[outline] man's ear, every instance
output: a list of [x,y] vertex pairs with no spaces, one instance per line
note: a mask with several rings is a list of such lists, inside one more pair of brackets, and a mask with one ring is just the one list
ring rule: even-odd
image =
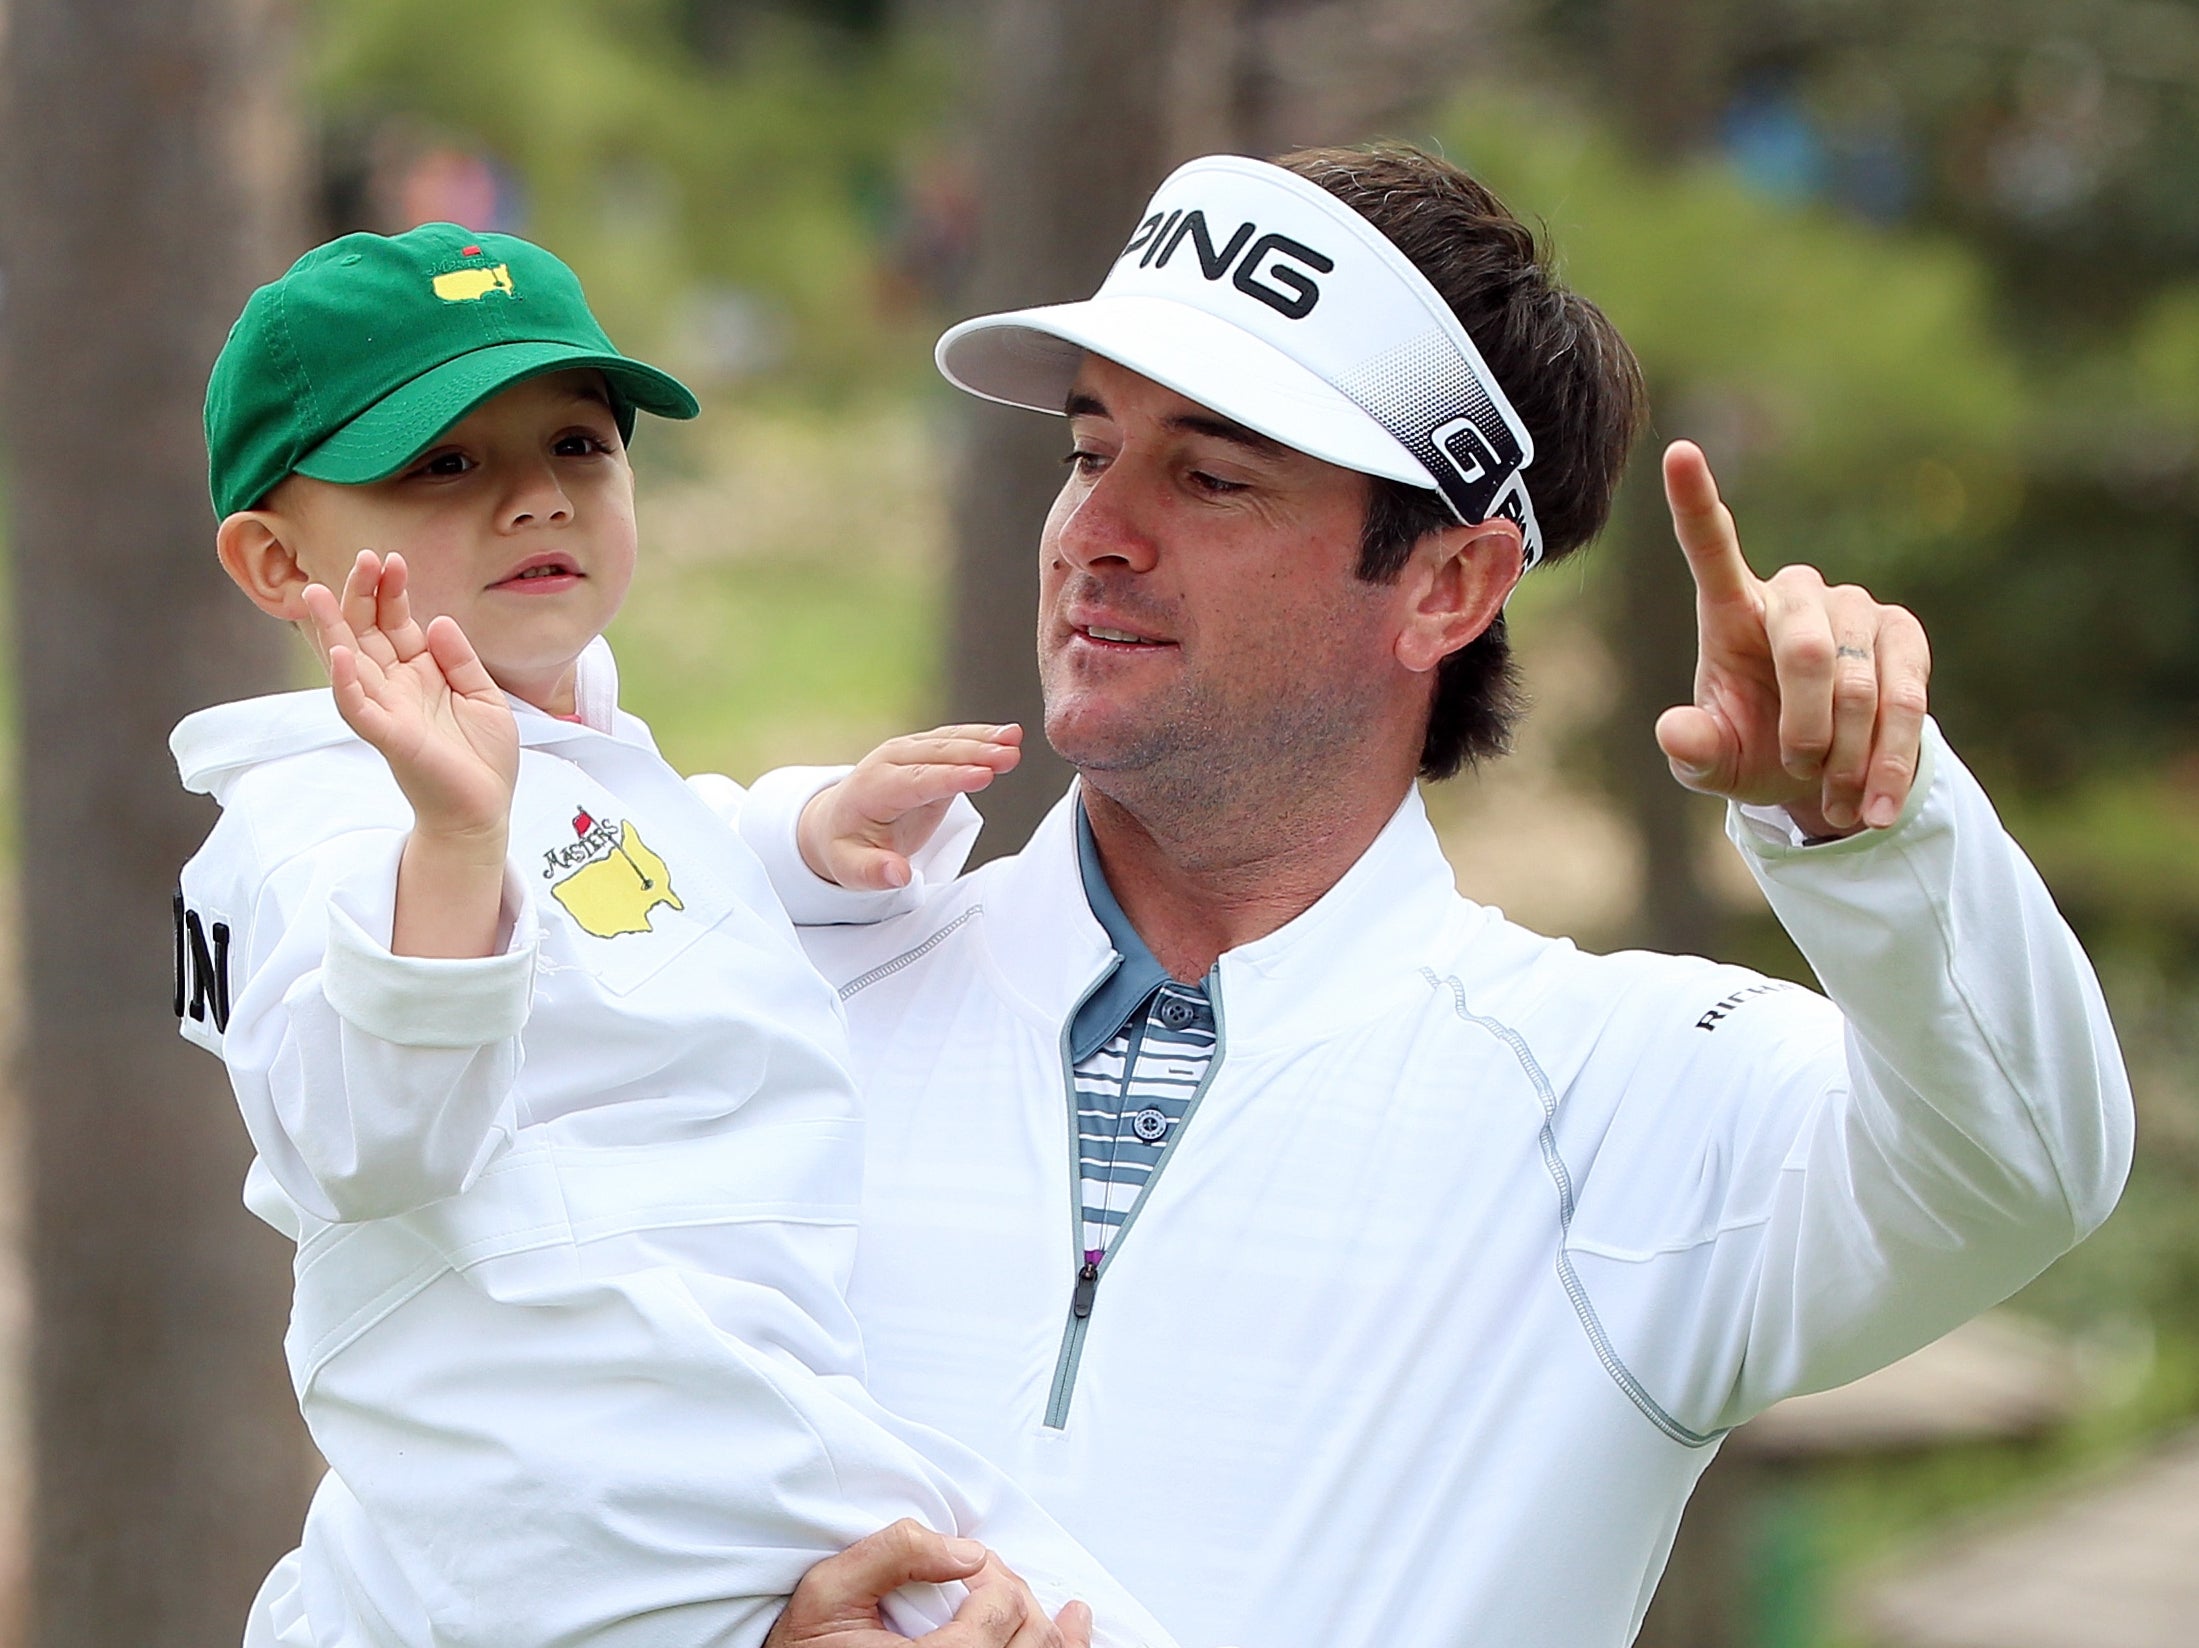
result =
[[1394,649],[1399,662],[1413,673],[1426,673],[1482,635],[1499,614],[1523,571],[1523,539],[1516,523],[1499,518],[1474,525],[1456,525],[1425,535],[1415,547],[1400,578],[1409,604]]
[[277,511],[257,509],[237,512],[224,518],[217,529],[216,550],[223,568],[242,591],[267,614],[294,622],[306,616],[300,595],[310,579],[299,564],[290,542],[296,528]]

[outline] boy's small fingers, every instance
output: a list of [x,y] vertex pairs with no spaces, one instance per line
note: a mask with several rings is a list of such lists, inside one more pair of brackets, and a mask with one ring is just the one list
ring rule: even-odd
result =
[[969,738],[915,740],[896,755],[895,764],[906,766],[927,765],[983,765],[996,770],[1007,770],[1020,760],[1021,751],[1018,745]]
[[1017,724],[965,723],[945,725],[909,736],[921,739],[970,739],[988,741],[1016,740],[1021,738],[1021,728]]
[[328,666],[332,692],[340,714],[346,723],[372,742],[386,729],[387,713],[371,698],[361,674],[360,655],[351,647],[337,646],[330,650]]
[[896,766],[882,775],[879,791],[863,810],[878,822],[889,822],[920,807],[986,788],[1000,773],[990,765],[925,763]]
[[301,590],[300,603],[312,628],[313,640],[325,663],[331,634],[342,626],[341,615],[332,592],[319,583],[309,583]]
[[844,888],[859,891],[888,891],[907,886],[913,875],[908,860],[892,849],[850,840],[843,840],[833,844],[829,852],[831,879]]
[[882,742],[865,759],[872,762],[942,759],[942,752],[951,752],[952,759],[991,759],[1020,747],[1023,734],[1019,724],[957,724],[899,736]]
[[440,668],[452,689],[465,695],[477,695],[498,689],[460,625],[447,615],[440,615],[430,622],[423,637],[423,644]]
[[943,731],[903,736],[881,744],[865,758],[864,765],[872,767],[891,766],[908,767],[929,764],[986,764],[1005,772],[1020,759],[1020,745],[958,731]]
[[375,625],[391,638],[400,657],[412,657],[425,643],[425,638],[414,625],[409,602],[409,581],[407,567],[401,554],[392,553],[386,561],[377,587]]
[[375,615],[376,597],[381,571],[381,560],[370,550],[362,549],[358,554],[345,580],[340,602],[344,617],[354,630],[362,630],[371,626]]

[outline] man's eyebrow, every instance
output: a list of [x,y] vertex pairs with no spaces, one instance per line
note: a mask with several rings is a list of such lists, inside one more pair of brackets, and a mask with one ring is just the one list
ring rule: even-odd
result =
[[1288,450],[1279,442],[1233,421],[1206,414],[1185,414],[1165,419],[1166,426],[1174,430],[1203,435],[1245,447],[1261,455],[1278,455]]
[[[1172,430],[1206,436],[1241,446],[1261,455],[1278,455],[1288,450],[1283,444],[1236,422],[1205,413],[1185,413],[1164,420],[1164,426]],[[1074,391],[1067,397],[1065,415],[1072,418],[1083,416],[1108,417],[1109,413],[1104,403],[1088,392]]]

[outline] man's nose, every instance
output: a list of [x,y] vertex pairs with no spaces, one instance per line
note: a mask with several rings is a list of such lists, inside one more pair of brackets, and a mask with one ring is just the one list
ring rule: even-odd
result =
[[504,508],[504,524],[506,531],[532,525],[562,524],[572,519],[573,507],[552,465],[541,463],[528,466],[515,475],[506,496]]
[[1076,495],[1077,483],[1073,478],[1058,504],[1054,532],[1055,548],[1063,560],[1081,571],[1110,566],[1137,572],[1149,571],[1157,561],[1159,544],[1152,526],[1150,484],[1119,459]]

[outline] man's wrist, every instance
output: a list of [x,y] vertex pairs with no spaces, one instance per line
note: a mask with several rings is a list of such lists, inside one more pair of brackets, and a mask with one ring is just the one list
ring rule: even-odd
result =
[[1860,821],[1847,826],[1838,826],[1829,821],[1819,807],[1808,801],[1797,800],[1784,803],[1783,808],[1802,838],[1802,843],[1809,846],[1824,845],[1862,833],[1865,827]]

